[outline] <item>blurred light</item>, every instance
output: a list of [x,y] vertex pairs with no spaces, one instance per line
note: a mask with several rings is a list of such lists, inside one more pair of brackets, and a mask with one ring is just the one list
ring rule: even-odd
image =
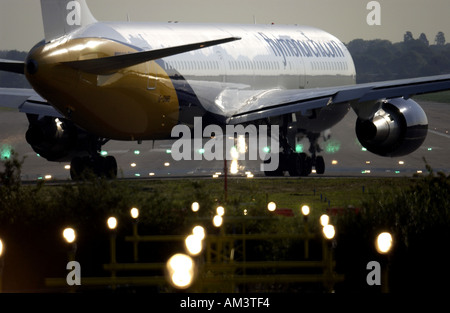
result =
[[7,160],[11,158],[12,151],[12,147],[10,145],[4,144],[6,145],[2,145],[2,147],[0,149],[0,156],[2,160]]
[[108,154],[108,152],[106,151],[102,151],[100,152],[101,156],[107,156]]
[[338,161],[336,160],[332,160],[331,164],[332,162],[332,165],[337,165],[338,163]]
[[417,170],[417,174],[422,174],[424,172],[421,170]]
[[191,205],[191,209],[194,213],[195,212],[199,211],[200,206],[198,202],[193,202]]
[[134,154],[137,155],[141,154],[140,153],[140,151],[138,150],[134,150]]
[[404,165],[404,161],[399,161],[398,164],[400,165]]
[[131,163],[130,166],[132,167],[136,167],[138,165],[135,163]]
[[63,236],[64,238],[69,244],[74,242],[76,238],[76,234],[74,229],[70,228],[65,228],[63,232]]
[[246,209],[244,209],[244,212],[243,212],[245,216],[248,214],[248,210]]
[[323,227],[329,224],[329,216],[325,214],[321,215],[320,219],[320,223]]
[[362,146],[361,151],[367,151],[367,150],[364,146],[363,148]]
[[171,154],[171,149],[167,149],[166,152],[166,154]]
[[205,153],[205,149],[202,148],[198,150],[199,155],[200,154],[204,154]]
[[135,175],[134,173],[135,177],[140,177],[142,175],[139,173],[135,173]]
[[46,175],[43,177],[47,180],[51,180],[52,179],[52,175]]
[[371,161],[367,161],[364,163],[368,164],[371,164]]
[[304,216],[308,216],[310,212],[310,207],[306,205],[303,205],[301,209],[301,211]]
[[152,172],[148,174],[150,175],[148,176],[154,176],[156,174]]
[[397,170],[396,169],[395,174],[399,174],[400,172],[401,171]]
[[185,245],[187,250],[190,255],[195,256],[199,254],[202,250],[202,239],[200,239],[200,237],[193,235],[189,235],[185,240]]
[[386,254],[391,250],[393,242],[392,236],[391,234],[387,232],[383,232],[378,235],[376,241],[376,247],[377,251],[381,254]]
[[276,203],[274,202],[269,202],[267,206],[267,209],[271,212],[275,211],[276,209]]
[[168,260],[167,265],[166,265],[171,284],[173,284],[174,287],[182,289],[188,288],[191,284],[193,280],[194,276],[194,262],[192,258],[184,254],[176,254]]
[[216,213],[217,215],[222,216],[225,214],[225,210],[223,206],[219,206],[218,208],[217,206]]
[[70,170],[71,169],[71,165],[66,165],[64,167],[66,170]]
[[196,226],[194,227],[192,232],[194,236],[196,236],[201,240],[203,240],[205,237],[205,229],[201,226]]
[[214,216],[213,220],[213,224],[215,227],[219,227],[223,224],[223,220],[222,216],[217,215],[215,216]]
[[107,222],[108,228],[112,230],[116,229],[117,225],[117,219],[115,217],[111,217],[109,218],[108,218]]
[[0,257],[1,257],[4,251],[3,243],[1,239],[0,240]]
[[241,135],[239,135],[237,139],[237,150],[238,152],[243,154],[246,153],[247,149],[246,141],[245,136]]
[[165,162],[164,165],[165,167],[169,167],[170,165],[170,163],[169,162]]
[[429,146],[428,151],[432,151],[432,148],[430,147]]
[[301,144],[296,144],[295,149],[296,153],[302,153],[304,150],[303,145]]
[[331,139],[332,140],[329,140],[325,148],[325,152],[329,154],[333,154],[338,152],[340,149],[341,145],[339,141]]
[[329,224],[323,227],[323,233],[326,239],[333,239],[335,235],[335,229],[333,225]]
[[137,219],[139,216],[139,212],[138,208],[135,208],[135,207],[131,209],[130,212],[131,216],[133,219]]
[[254,174],[250,173],[248,175],[247,173],[247,178],[253,178],[254,176]]
[[238,172],[238,164],[237,160],[232,160],[232,162],[230,168],[230,173],[233,174],[237,174]]
[[267,146],[263,148],[263,152],[267,154],[268,153],[270,152],[270,147]]
[[230,154],[232,159],[235,160],[239,158],[239,153],[236,147],[234,145],[230,150]]
[[218,178],[220,176],[216,174],[212,174],[214,175],[211,177],[216,178]]

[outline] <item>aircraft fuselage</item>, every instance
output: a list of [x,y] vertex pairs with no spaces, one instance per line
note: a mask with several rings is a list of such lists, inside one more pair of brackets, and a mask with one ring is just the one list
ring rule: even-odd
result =
[[[355,84],[355,68],[350,54],[343,43],[329,33],[310,27],[298,26],[159,23],[96,23],[82,28],[75,32],[47,43],[42,42],[34,47],[27,58],[34,61],[36,66],[27,66],[26,75],[34,89],[65,116],[86,130],[100,137],[118,140],[145,140],[170,138],[171,128],[180,123],[192,126],[194,116],[203,116],[205,126],[212,123],[224,125],[229,117],[243,105],[243,101],[253,94],[280,89],[302,89]],[[60,64],[67,61],[92,59],[158,49],[196,42],[212,40],[231,36],[240,37],[240,40],[144,63],[104,75],[89,74]],[[323,109],[314,116],[314,123],[310,123],[312,117],[297,113],[296,120],[305,130],[319,132],[328,129],[341,120],[350,107],[341,105]]]

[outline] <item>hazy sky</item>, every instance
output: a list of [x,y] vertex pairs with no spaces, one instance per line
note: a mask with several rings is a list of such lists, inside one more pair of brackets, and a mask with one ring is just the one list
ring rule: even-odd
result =
[[[296,24],[314,26],[326,30],[346,43],[355,38],[372,39],[386,39],[396,42],[403,40],[403,36],[406,31],[411,31],[416,39],[423,31],[432,43],[438,31],[443,31],[450,42],[450,0],[377,0],[381,7],[381,26],[369,26],[366,19],[370,11],[366,7],[370,0],[166,0],[162,1],[144,0],[86,0],[93,14],[99,21],[126,21],[128,13],[132,21],[147,21],[164,22],[171,21],[190,22],[253,23],[255,15],[257,23]],[[0,0],[0,50],[16,49],[27,51],[44,36],[39,0]]]

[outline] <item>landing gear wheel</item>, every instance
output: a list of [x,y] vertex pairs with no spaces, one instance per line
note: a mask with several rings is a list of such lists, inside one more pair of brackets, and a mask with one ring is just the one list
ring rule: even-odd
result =
[[111,156],[107,156],[104,161],[105,165],[105,171],[104,173],[106,178],[111,179],[113,179],[117,177],[117,171],[118,167],[117,166],[117,162],[115,158]]
[[84,162],[82,158],[80,157],[76,157],[72,159],[71,164],[70,171],[70,175],[72,180],[77,180],[81,179],[81,176],[86,167]]
[[325,170],[325,165],[324,158],[321,156],[317,156],[315,160],[315,165],[316,173],[319,174],[324,174]]
[[[269,170],[264,171],[265,175],[269,177],[282,176],[284,175],[283,170],[281,165],[282,163],[282,154],[279,154],[279,162],[278,167],[277,169],[272,171],[267,171]],[[265,159],[264,164],[270,164],[271,162],[271,158],[270,158],[266,160]]]
[[294,153],[289,156],[289,172],[290,176],[307,176],[311,173],[312,169],[312,162],[311,157],[308,156],[304,153],[296,154]]
[[113,179],[117,177],[117,163],[115,158],[111,156],[105,158],[98,156],[93,158],[91,157],[82,157],[84,158],[76,157],[71,161],[71,168],[70,172],[72,180],[79,180],[83,178],[85,171],[89,170],[93,172],[96,176],[100,177],[104,177],[108,179]]
[[290,176],[301,176],[302,171],[303,167],[303,160],[304,158],[300,155],[302,154],[298,154],[292,153],[294,154],[290,154],[288,160],[288,171]]

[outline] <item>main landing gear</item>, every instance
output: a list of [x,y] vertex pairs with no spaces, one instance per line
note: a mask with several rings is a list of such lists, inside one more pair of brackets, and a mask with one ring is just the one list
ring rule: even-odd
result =
[[108,156],[104,157],[100,155],[101,146],[108,141],[102,140],[97,139],[93,148],[89,152],[89,156],[84,156],[82,157],[78,156],[73,158],[71,162],[71,166],[70,173],[72,180],[79,180],[85,178],[88,173],[93,174],[99,177],[104,177],[108,179],[113,179],[117,177],[117,173],[118,169],[116,160],[113,156]]
[[[298,177],[299,176],[307,176],[311,174],[314,167],[317,174],[324,174],[325,170],[325,165],[324,158],[316,154],[322,151],[318,143],[318,140],[321,134],[312,133],[308,133],[307,136],[310,142],[310,147],[309,151],[312,155],[308,155],[305,153],[299,153],[295,152],[291,145],[290,145],[286,136],[280,135],[280,143],[279,164],[278,169],[271,171],[265,171],[265,176],[284,176],[284,172],[288,172],[290,176]],[[264,162],[269,164],[270,159]]]

